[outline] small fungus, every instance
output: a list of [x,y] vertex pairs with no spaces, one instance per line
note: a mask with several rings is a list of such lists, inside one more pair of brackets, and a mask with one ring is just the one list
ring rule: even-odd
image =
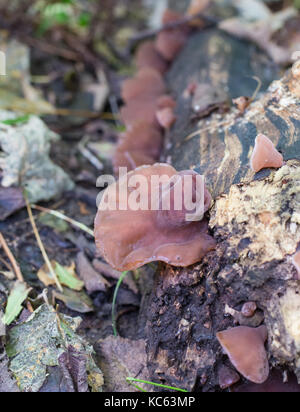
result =
[[300,279],[300,251],[296,253],[293,257],[292,261],[297,270],[298,274],[299,281]]
[[231,369],[224,365],[222,365],[219,370],[218,373],[219,385],[222,390],[224,390],[229,388],[240,381],[240,377],[237,372]]
[[167,108],[159,109],[156,113],[156,117],[158,121],[158,122],[164,129],[169,130],[174,123],[175,123],[177,118],[175,114],[174,113],[173,109],[166,107]]
[[135,57],[137,69],[151,68],[154,69],[162,74],[166,72],[168,68],[168,64],[166,60],[162,57],[156,49],[154,41],[148,41],[141,44],[138,49]]
[[[162,261],[175,266],[186,267],[196,263],[202,259],[207,253],[215,248],[215,241],[208,233],[208,225],[205,220],[190,221],[185,218],[182,210],[174,210],[173,202],[175,186],[178,190],[179,181],[187,174],[196,173],[189,171],[178,174],[174,168],[166,164],[157,164],[150,166],[140,167],[124,176],[117,182],[108,187],[105,191],[102,198],[95,222],[95,232],[96,244],[101,253],[112,267],[120,271],[134,270],[152,261]],[[166,197],[169,189],[170,200],[170,209],[161,210],[162,199]],[[208,209],[211,199],[207,190],[203,190],[204,211]],[[135,209],[134,205],[138,198],[139,204]],[[182,201],[183,184],[179,201]],[[197,190],[192,186],[193,191]]]
[[134,125],[142,119],[144,121],[149,124],[151,124],[155,127],[159,128],[160,126],[157,119],[156,115],[157,109],[157,99],[151,98],[142,98],[133,100],[121,108],[120,112],[121,114],[121,118],[127,129],[134,127]]
[[166,88],[163,77],[158,71],[151,68],[143,68],[137,72],[136,76],[123,82],[121,94],[124,101],[126,103],[136,99],[146,99],[157,98],[165,93]]
[[261,133],[256,139],[255,146],[250,162],[252,170],[256,173],[265,168],[279,168],[283,166],[283,157],[276,149],[274,145],[270,139]]
[[[178,54],[184,46],[188,38],[189,33],[189,29],[187,25],[183,24],[175,28],[162,30],[158,35],[156,39],[155,46],[157,51],[169,62],[173,61]],[[163,19],[163,24],[175,23],[182,19],[182,15],[172,11],[166,9]]]
[[258,328],[252,328],[241,326],[218,333],[217,337],[226,354],[228,355],[230,360],[233,365],[245,378],[254,383],[261,384],[267,380],[269,375],[269,365],[266,350],[264,345],[267,339],[267,330],[265,326],[262,326]]
[[123,134],[121,134],[119,140],[114,157],[113,162],[115,174],[117,174],[119,167],[126,167],[128,171],[134,170],[137,167],[143,165],[147,165],[155,163],[159,158],[162,146],[162,134],[160,130],[147,122],[142,121],[136,123]]
[[163,96],[158,99],[157,104],[158,108],[156,112],[156,117],[160,126],[167,130],[171,128],[171,127],[175,122],[177,118],[174,112],[174,108],[176,107],[176,103],[174,99],[172,97],[168,96]]
[[246,317],[246,318],[250,318],[253,317],[257,309],[257,306],[255,302],[248,302],[244,304],[241,311],[242,315]]

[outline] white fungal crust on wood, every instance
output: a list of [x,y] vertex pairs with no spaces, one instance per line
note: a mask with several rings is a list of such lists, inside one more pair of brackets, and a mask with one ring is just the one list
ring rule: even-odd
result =
[[266,321],[269,331],[269,351],[275,359],[277,364],[288,366],[294,370],[299,380],[300,380],[300,325],[299,321],[300,305],[300,291],[299,282],[290,281],[284,294],[275,294],[269,302],[265,311]]
[[251,239],[248,245],[243,251],[242,266],[253,267],[277,260],[281,260],[295,253],[300,239],[300,161],[291,161],[277,171],[272,173],[268,178],[245,184],[232,186],[228,195],[224,195],[217,199],[211,215],[210,225],[212,229],[222,226],[222,231],[228,232],[228,241],[232,247],[238,246],[242,239]]

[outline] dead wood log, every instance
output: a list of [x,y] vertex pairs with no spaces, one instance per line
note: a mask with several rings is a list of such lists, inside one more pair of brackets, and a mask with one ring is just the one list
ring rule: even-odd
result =
[[[205,257],[202,262],[192,268],[178,269],[161,264],[147,311],[148,367],[152,378],[176,386],[203,391],[219,391],[217,371],[227,361],[216,339],[216,332],[235,326],[236,322],[231,315],[247,301],[255,301],[259,310],[253,318],[241,320],[244,324],[255,327],[265,321],[269,334],[268,350],[271,366],[294,371],[300,380],[300,283],[295,278],[296,272],[290,260],[300,242],[300,81],[290,73],[272,84],[267,92],[242,115],[233,109],[224,116],[214,114],[198,123],[191,121],[192,101],[184,97],[184,91],[191,81],[209,84],[214,92],[209,95],[223,99],[252,94],[253,84],[248,76],[255,73],[266,83],[266,62],[261,63],[261,55],[250,45],[230,38],[213,29],[193,37],[175,63],[168,76],[170,86],[179,99],[178,120],[170,135],[166,156],[178,170],[194,167],[204,174],[215,201],[209,216],[210,229],[218,243],[216,250]],[[267,170],[255,175],[249,169],[249,156],[258,132],[272,136],[287,162],[279,171]],[[199,130],[193,138],[187,139],[188,135]]]

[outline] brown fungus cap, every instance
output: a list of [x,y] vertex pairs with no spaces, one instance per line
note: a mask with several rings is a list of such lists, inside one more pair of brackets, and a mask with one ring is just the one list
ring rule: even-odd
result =
[[159,129],[148,123],[140,121],[127,130],[124,134],[121,134],[119,140],[113,160],[114,171],[117,175],[119,167],[127,167],[128,171],[134,170],[136,167],[149,164],[149,165],[155,163],[159,158],[162,146],[162,134]]
[[[172,62],[184,46],[188,38],[189,30],[188,25],[180,25],[179,27],[172,29],[168,29],[161,31],[158,35],[156,39],[155,46],[157,51],[163,56],[166,61]],[[184,17],[180,14],[170,10],[166,10],[163,17],[163,24],[167,24],[174,23],[182,19]]]
[[156,49],[154,41],[148,41],[143,43],[139,46],[135,57],[137,69],[150,68],[154,69],[163,75],[168,69],[168,64],[166,60],[162,57]]
[[264,345],[267,339],[267,329],[264,325],[258,328],[252,328],[242,326],[217,333],[218,339],[225,352],[228,356],[233,365],[245,378],[254,383],[261,384],[267,380],[269,375],[269,365],[266,350]]
[[283,166],[283,157],[276,149],[274,145],[270,139],[266,135],[261,134],[256,137],[255,147],[250,162],[252,170],[256,173],[265,168],[279,168]]
[[165,30],[158,34],[156,41],[156,49],[167,61],[172,62],[177,56],[185,45],[188,38],[186,31],[182,31],[179,29],[172,29],[170,30]]
[[153,125],[153,127],[159,128],[160,126],[157,119],[156,115],[157,109],[157,99],[152,97],[148,98],[142,98],[136,99],[131,101],[121,108],[120,112],[121,114],[121,119],[125,125],[127,129],[133,127],[138,121],[142,120],[147,123]]
[[162,94],[164,95],[158,96],[152,95],[148,96],[144,96],[130,100],[125,106],[121,108],[121,118],[127,128],[133,128],[137,122],[143,121],[144,122],[153,125],[154,128],[159,128],[162,126],[159,122],[157,116],[157,112],[160,110],[168,107],[173,109],[176,105],[175,100],[170,96]]
[[135,99],[142,99],[157,98],[165,93],[166,89],[163,77],[158,71],[151,68],[143,68],[137,72],[137,73],[134,77],[123,82],[122,87],[121,93],[123,100],[127,103]]
[[157,110],[156,115],[157,120],[161,127],[162,127],[167,130],[169,130],[174,123],[176,122],[177,118],[175,114],[173,109],[169,107],[168,107],[161,109]]
[[[185,172],[178,174],[174,168],[166,164],[156,164],[152,166],[140,167],[124,176],[117,182],[107,188],[102,198],[95,223],[95,235],[97,247],[110,265],[120,271],[134,270],[152,261],[162,261],[175,266],[186,267],[199,261],[210,251],[215,248],[215,240],[207,234],[208,226],[206,220],[189,222],[184,219],[182,210],[165,210],[161,210],[162,196],[166,196],[168,188],[171,193]],[[146,210],[134,210],[129,205],[130,201],[137,198],[147,200]],[[208,209],[212,198],[205,189],[204,211]],[[163,184],[154,183],[153,187],[158,195],[153,195],[154,191],[149,189],[153,181],[153,176],[157,179],[163,179]],[[130,188],[130,181],[143,179],[138,188]],[[114,201],[114,193],[117,193],[116,205]],[[151,208],[152,201],[157,207]],[[174,180],[176,181],[174,185],[169,183]],[[103,210],[105,203],[108,210]],[[185,173],[190,174],[195,172],[188,171]]]

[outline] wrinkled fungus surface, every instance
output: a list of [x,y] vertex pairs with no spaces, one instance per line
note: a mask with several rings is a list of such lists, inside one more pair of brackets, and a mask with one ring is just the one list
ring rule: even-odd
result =
[[283,161],[283,157],[277,150],[272,142],[267,136],[261,134],[256,137],[255,147],[250,162],[252,170],[256,173],[265,168],[278,168],[282,167],[284,163]]
[[[214,239],[208,235],[208,226],[206,220],[189,222],[184,219],[184,210],[172,210],[172,199],[170,203],[170,210],[161,210],[161,201],[169,189],[171,200],[174,187],[186,172],[178,174],[174,168],[166,164],[156,164],[152,166],[143,166],[131,172],[106,189],[101,202],[102,206],[108,204],[107,210],[102,210],[100,205],[95,223],[95,235],[97,247],[110,265],[120,271],[133,270],[153,261],[162,261],[175,266],[186,267],[199,261],[210,251],[214,249],[215,245]],[[132,210],[132,199],[146,199],[146,210]],[[153,175],[161,179],[164,175],[164,184],[153,184],[157,190],[153,191],[148,190],[151,184]],[[204,190],[204,211],[208,209],[211,201],[210,195]],[[140,178],[147,180],[140,181],[135,188],[127,187],[133,179],[138,183]],[[116,198],[116,210],[112,210],[114,206],[112,193],[116,193],[116,188],[118,194]],[[148,210],[153,201],[156,206],[156,210]],[[120,210],[122,201],[125,205],[124,210]],[[175,181],[174,185],[170,183],[171,179]],[[190,174],[195,172],[187,171],[186,173]]]
[[228,355],[230,360],[233,365],[245,378],[254,383],[261,384],[267,380],[269,375],[269,365],[266,350],[264,345],[267,339],[267,330],[265,326],[262,326],[258,328],[251,328],[242,326],[218,333],[217,337],[226,354]]

